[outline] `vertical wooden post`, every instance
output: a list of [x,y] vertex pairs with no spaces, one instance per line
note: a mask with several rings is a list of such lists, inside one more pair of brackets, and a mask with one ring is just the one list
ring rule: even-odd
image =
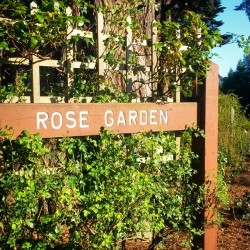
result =
[[[180,153],[181,140],[180,133],[175,133],[176,141],[176,159],[179,159]],[[176,103],[180,103],[181,99],[180,84],[181,84],[180,79],[177,83],[178,85],[175,92],[175,101]]]
[[38,62],[38,57],[34,55],[32,57],[32,62],[31,60],[32,66],[32,95],[31,102],[34,103],[39,103],[40,101],[40,70]]
[[195,239],[195,249],[213,250],[217,250],[217,235],[218,229],[215,221],[217,217],[216,204],[216,192],[217,166],[218,140],[218,90],[219,86],[218,73],[218,66],[211,62],[211,69],[207,73],[207,78],[204,84],[197,86],[198,116],[198,124],[199,128],[204,130],[205,134],[205,138],[199,138],[194,141],[193,150],[199,154],[199,162],[197,167],[198,171],[197,180],[196,179],[197,184],[201,185],[205,183],[205,209],[203,216],[196,222],[201,224],[205,217],[205,221],[204,235]]
[[155,45],[157,41],[157,27],[155,25],[156,21],[154,21],[152,22],[151,33],[152,42],[151,47],[151,63],[152,67],[151,72],[152,84],[151,89],[152,87],[152,96],[153,98],[156,94],[157,96],[157,81],[155,81],[155,79],[157,72],[157,56],[156,47]]
[[[74,51],[72,43],[71,45],[68,45],[66,49],[66,67],[67,83],[67,87],[68,89],[65,102],[68,102],[70,98],[70,93],[72,89],[74,80],[74,69],[73,65],[74,57]],[[73,32],[73,28],[71,24],[68,21],[67,28],[67,39],[69,40],[71,37],[71,33]],[[66,12],[67,15],[70,16],[72,15],[72,11],[70,7],[67,7]]]
[[[180,103],[181,99],[181,88],[180,86],[181,82],[178,78],[179,72],[183,69],[179,69],[177,66],[175,70],[176,74],[176,81],[177,87],[175,91],[175,101],[176,103]],[[176,159],[178,159],[180,155],[181,138],[179,134],[177,133],[175,134],[176,138],[176,149],[177,147],[176,155]],[[181,40],[180,39],[180,30],[177,30],[177,35],[176,33],[177,39]]]
[[[38,57],[34,55],[32,55],[32,61],[31,59],[32,69],[32,91],[31,102],[34,103],[39,103],[40,101],[40,70],[38,62]],[[35,3],[37,2],[32,1],[30,4],[30,10],[32,15],[34,15],[38,10],[38,5]]]
[[104,30],[104,18],[102,13],[100,12],[98,12],[97,24],[98,40],[98,75],[100,76],[104,76],[104,67],[105,67],[104,63],[104,59],[102,57],[105,50],[104,39],[103,28]]
[[128,15],[127,19],[128,27],[127,25],[126,32],[127,32],[126,37],[126,92],[132,92],[132,75],[130,61],[130,57],[132,53],[133,48],[132,47],[132,30],[129,25],[132,23],[130,15],[129,17]]

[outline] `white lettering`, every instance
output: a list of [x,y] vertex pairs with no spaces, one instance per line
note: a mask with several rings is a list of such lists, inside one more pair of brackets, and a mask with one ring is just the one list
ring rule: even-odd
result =
[[44,129],[48,129],[47,128],[46,120],[47,122],[49,115],[48,117],[48,113],[44,112],[37,112],[37,129],[38,129],[42,128],[40,127],[40,123],[42,125]]
[[81,128],[89,128],[89,124],[83,124],[83,122],[88,120],[88,118],[83,115],[87,115],[90,113],[87,111],[82,111],[79,113],[79,117],[80,121],[79,119],[80,127]]
[[160,124],[164,124],[162,123],[168,124],[168,111],[165,111],[165,115],[163,110],[160,110]]
[[129,125],[132,125],[133,122],[135,126],[136,124],[136,119],[138,115],[137,112],[138,111],[132,110],[130,111],[129,112]]
[[75,113],[74,111],[68,111],[66,114],[66,119],[72,123],[70,124],[68,123],[65,125],[69,128],[75,128],[77,123],[75,118],[71,117],[72,114],[74,117]]
[[148,119],[148,114],[146,110],[142,110],[140,113],[140,125],[147,125]]
[[114,122],[114,118],[112,117],[111,116],[108,120],[108,116],[110,113],[113,117],[114,114],[113,111],[109,110],[105,112],[105,124],[108,128],[109,127],[113,126]]
[[[62,126],[62,117],[61,113],[57,112],[54,112],[51,117],[51,125],[53,129],[60,129]],[[55,124],[56,116],[59,118],[59,122],[58,125]]]
[[157,125],[158,124],[157,121],[153,120],[157,117],[156,116],[154,113],[157,113],[157,110],[150,110],[150,124],[153,125]]
[[125,118],[124,113],[125,112],[121,111],[120,110],[117,123],[118,127],[121,123],[124,125],[126,125],[126,121]]
[[[134,110],[129,110],[125,112],[124,110],[120,110],[117,116],[114,115],[114,111],[108,109],[105,113],[104,117],[105,127],[111,127],[115,125],[119,126],[138,125],[144,126],[149,125],[168,124],[168,111],[164,110],[142,110],[138,111]],[[64,113],[56,112],[50,114],[46,112],[37,112],[37,117],[36,126],[38,130],[42,129],[46,129],[50,128],[58,130],[64,126],[70,129],[73,129],[77,127],[82,128],[90,128],[89,119],[89,111],[85,110],[79,112],[79,119],[78,114],[74,111],[71,110]]]

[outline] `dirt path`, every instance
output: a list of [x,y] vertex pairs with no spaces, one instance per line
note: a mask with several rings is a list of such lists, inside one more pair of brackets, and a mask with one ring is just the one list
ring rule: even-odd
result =
[[[218,239],[218,250],[250,250],[250,221],[241,220],[241,216],[239,212],[236,207],[232,207],[230,210],[225,212],[225,219],[222,223],[219,230]],[[231,186],[230,191],[230,197],[232,202],[235,202],[248,193],[250,193],[250,157],[246,164],[246,170],[238,175],[232,178]]]

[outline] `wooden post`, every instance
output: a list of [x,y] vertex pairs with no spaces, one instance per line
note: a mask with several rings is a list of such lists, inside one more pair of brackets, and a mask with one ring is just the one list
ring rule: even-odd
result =
[[217,217],[216,204],[216,192],[217,166],[218,140],[218,90],[219,86],[218,73],[218,66],[211,62],[211,69],[207,73],[207,78],[204,84],[197,86],[198,116],[198,127],[204,130],[205,134],[205,138],[194,139],[193,151],[199,154],[199,162],[197,165],[198,172],[196,181],[198,185],[203,185],[205,182],[205,198],[204,196],[205,206],[204,213],[201,218],[197,218],[197,222],[198,224],[205,220],[204,236],[195,238],[194,245],[195,243],[194,249],[215,250],[217,249],[217,235],[218,229],[215,221]]
[[157,73],[157,56],[156,47],[155,45],[157,41],[157,27],[155,25],[156,21],[154,21],[152,22],[151,33],[152,42],[151,47],[151,63],[152,67],[151,72],[152,84],[151,89],[152,87],[152,97],[156,96],[157,94],[157,81],[154,79]]
[[[180,103],[181,101],[181,88],[180,86],[181,82],[178,78],[179,72],[182,70],[177,67],[176,68],[175,70],[176,74],[176,81],[177,87],[175,91],[175,101],[176,103]],[[177,133],[175,134],[176,138],[176,150],[177,148],[176,155],[176,159],[179,159],[180,154],[181,138],[179,134],[180,133]],[[177,35],[176,33],[177,39],[181,40],[180,39],[180,30],[177,30]]]
[[[38,57],[34,55],[32,55],[32,62],[31,60],[32,66],[32,93],[31,102],[34,103],[39,103],[40,101],[40,70],[38,62]],[[30,10],[32,15],[34,15],[38,10],[38,5],[35,3],[37,2],[32,1],[30,4]]]
[[[70,93],[72,89],[74,80],[74,69],[73,65],[74,57],[74,52],[73,45],[68,45],[66,49],[66,68],[67,82],[67,86],[68,90],[66,95],[65,102],[68,102],[70,98]],[[67,39],[69,40],[71,37],[71,33],[73,32],[73,28],[71,24],[68,21],[67,28]],[[72,15],[72,11],[70,7],[67,7],[66,12],[67,15],[70,16]]]
[[[176,141],[176,159],[179,159],[180,154],[181,140],[180,133],[175,133]],[[181,85],[180,80],[176,83],[178,84],[177,88],[175,92],[175,101],[176,103],[180,103],[181,99],[180,85],[180,83]]]
[[128,16],[127,19],[128,27],[127,25],[126,32],[127,32],[126,37],[126,92],[130,93],[131,91],[132,93],[132,74],[131,70],[130,57],[132,53],[133,48],[132,47],[132,30],[129,25],[130,25],[132,21],[130,16]]
[[103,28],[104,30],[104,18],[102,13],[100,12],[98,12],[97,24],[98,36],[98,75],[100,76],[104,76],[104,70],[105,66],[104,63],[104,59],[102,57],[105,50],[104,39]]
[[34,55],[32,57],[32,90],[32,95],[31,102],[34,103],[39,103],[40,101],[40,70],[38,61],[38,57]]

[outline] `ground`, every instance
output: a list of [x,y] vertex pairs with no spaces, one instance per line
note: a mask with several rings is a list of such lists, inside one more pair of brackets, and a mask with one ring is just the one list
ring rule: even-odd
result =
[[[234,207],[231,207],[231,209],[225,212],[224,219],[219,229],[218,239],[218,250],[246,250],[250,249],[250,221],[245,221],[240,219]],[[248,192],[250,192],[250,162],[248,158],[246,170],[238,175],[237,175],[232,178],[230,190],[230,196],[232,201],[235,201],[244,196]]]
[[[250,221],[242,220],[237,213],[236,208],[232,205],[229,210],[223,211],[223,221],[219,227],[218,238],[218,250],[250,250]],[[250,157],[248,157],[246,164],[246,170],[236,175],[231,178],[230,189],[230,199],[232,204],[239,199],[249,192],[250,194]],[[126,243],[126,250],[148,250],[149,242],[138,239],[140,240],[134,241],[130,241]],[[171,247],[165,247],[164,250],[184,250],[185,248],[181,247],[178,239],[175,239]]]

